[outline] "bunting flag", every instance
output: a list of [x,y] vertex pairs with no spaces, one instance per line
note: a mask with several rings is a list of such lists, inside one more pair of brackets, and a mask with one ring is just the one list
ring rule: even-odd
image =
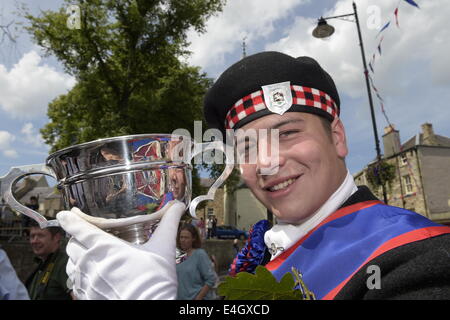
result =
[[381,44],[384,38],[384,36],[380,39],[377,49],[378,47],[378,51],[381,56]]
[[[405,195],[400,197],[392,198],[392,200],[396,200],[413,196],[415,196],[422,193],[421,188],[417,181],[410,162],[407,157],[406,159],[407,167],[414,184],[416,186],[417,192],[410,194]],[[379,101],[380,108],[383,115],[385,119],[389,126],[393,127],[387,115],[384,105],[384,100],[381,95],[379,90],[375,87],[373,79],[369,74],[369,78],[371,85],[371,87],[374,91]],[[394,11],[395,23],[399,29],[398,13],[400,4],[403,0],[399,0],[397,6]],[[373,68],[375,61],[375,53],[373,53],[372,58],[369,64],[370,69],[374,75],[375,72]],[[375,38],[379,37],[381,33],[389,27],[391,20],[388,21],[380,30]],[[419,5],[415,1],[411,0],[404,0],[409,4],[416,7],[420,9]],[[382,36],[377,46],[377,49],[381,57],[381,43],[385,37]],[[403,146],[400,146],[400,152],[403,152]]]
[[405,1],[411,5],[416,7],[420,9],[418,5],[415,1],[411,0],[403,0]]
[[384,102],[383,98],[382,98],[378,92],[376,94],[378,98],[381,102]]
[[[371,87],[374,91],[378,99],[380,104],[381,110],[388,124],[391,125],[384,108],[384,101],[378,89],[375,87],[373,79],[372,79],[369,74],[369,78],[371,83]],[[400,28],[399,25],[398,14],[399,16],[399,8],[402,0],[398,0],[398,3],[394,10],[393,15],[394,13],[395,22],[398,28]],[[369,67],[372,74],[376,74],[375,73],[374,67],[376,54],[374,52],[371,60],[369,63]],[[390,18],[387,23],[383,25],[383,26],[379,31],[375,38],[377,38],[390,26],[391,20]],[[377,51],[381,57],[382,52],[381,47],[382,42],[384,39],[384,34],[380,39],[377,46]],[[404,0],[409,4],[416,7],[420,9],[418,4],[412,0]]]
[[381,101],[380,100],[380,104],[383,115],[384,116],[387,123],[392,127],[392,125],[385,111],[383,102]]
[[390,21],[386,23],[379,32],[377,36],[378,37],[383,31],[389,27],[391,21]]
[[398,7],[394,10],[394,14],[397,27],[399,27],[398,16]]
[[374,53],[370,61],[369,62],[369,66],[373,74],[374,72],[374,67],[375,59],[375,55]]

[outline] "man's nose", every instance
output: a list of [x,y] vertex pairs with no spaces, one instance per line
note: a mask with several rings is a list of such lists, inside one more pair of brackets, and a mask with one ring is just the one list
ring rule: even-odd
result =
[[279,169],[280,165],[280,151],[278,141],[275,137],[270,138],[268,139],[262,139],[258,142],[257,159],[257,173],[260,175],[273,175],[277,173]]

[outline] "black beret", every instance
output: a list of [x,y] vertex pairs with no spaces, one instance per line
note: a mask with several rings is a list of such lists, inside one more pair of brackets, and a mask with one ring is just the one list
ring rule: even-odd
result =
[[[292,106],[285,112],[304,112],[316,114],[324,117],[331,121],[339,114],[340,102],[336,87],[331,77],[314,59],[305,56],[297,58],[278,52],[262,52],[244,58],[230,67],[219,77],[208,91],[204,100],[204,116],[210,128],[219,128],[224,134],[226,127],[226,120],[235,117],[231,127],[236,129],[256,119],[273,113],[268,108],[262,92],[262,87],[289,81],[293,99]],[[247,109],[257,104],[264,107],[254,108],[247,113]],[[259,103],[251,100],[255,95],[259,95]],[[237,112],[244,115],[236,118],[236,110],[238,106]],[[245,109],[245,113],[238,112]]]

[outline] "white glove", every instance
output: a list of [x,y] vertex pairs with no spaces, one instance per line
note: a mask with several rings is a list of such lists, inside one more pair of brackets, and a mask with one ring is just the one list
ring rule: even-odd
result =
[[172,201],[157,213],[163,216],[158,226],[149,240],[145,244],[137,245],[120,239],[100,229],[82,218],[83,214],[78,208],[74,208],[70,211],[62,211],[57,214],[57,219],[64,230],[72,236],[66,247],[69,258],[66,270],[73,287],[73,292],[77,299],[100,300],[106,299],[110,300],[163,299],[175,299],[177,294],[177,282],[175,256],[176,250],[176,238],[179,221],[185,210],[185,205],[178,201]]

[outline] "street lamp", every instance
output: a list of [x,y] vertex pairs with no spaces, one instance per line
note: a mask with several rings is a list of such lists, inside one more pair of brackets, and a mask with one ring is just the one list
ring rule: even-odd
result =
[[325,38],[331,36],[334,32],[334,27],[328,24],[326,20],[351,16],[354,16],[357,28],[360,44],[363,65],[365,78],[369,101],[373,130],[374,134],[377,157],[378,174],[377,176],[382,187],[384,202],[387,203],[387,197],[385,187],[381,182],[380,172],[381,168],[380,164],[381,162],[381,153],[374,111],[371,91],[369,81],[369,76],[365,56],[363,42],[359,22],[356,5],[353,1],[353,13],[329,17],[322,17],[318,19],[318,23],[317,27],[313,30],[312,35],[317,38]]

